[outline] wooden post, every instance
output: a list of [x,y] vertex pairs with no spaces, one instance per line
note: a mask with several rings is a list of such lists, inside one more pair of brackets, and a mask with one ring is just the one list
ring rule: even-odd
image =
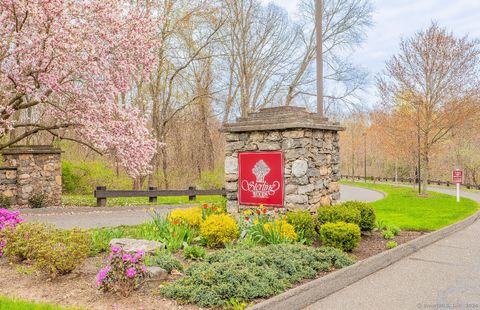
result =
[[189,197],[189,201],[193,201],[196,200],[196,195],[195,190],[196,192],[196,188],[195,186],[191,186],[190,188],[189,186],[189,191],[190,191],[189,195],[188,199]]
[[[106,207],[107,203],[107,198],[105,197],[97,197],[97,207]],[[105,186],[97,186],[95,191],[104,191],[108,188]]]
[[[150,196],[149,199],[149,203],[157,203],[157,196]],[[157,189],[157,187],[149,187],[149,191],[156,191]]]

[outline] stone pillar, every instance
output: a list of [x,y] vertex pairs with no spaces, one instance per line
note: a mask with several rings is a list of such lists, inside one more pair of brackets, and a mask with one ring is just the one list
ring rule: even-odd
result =
[[238,156],[239,152],[272,151],[282,151],[284,155],[284,170],[285,206],[289,211],[298,209],[314,211],[318,207],[322,205],[331,205],[337,203],[340,197],[339,188],[340,173],[339,140],[339,131],[344,130],[338,123],[334,123],[313,113],[309,113],[305,108],[295,107],[277,107],[263,109],[244,118],[240,118],[234,123],[225,125],[222,130],[225,134],[226,143],[225,150],[225,187],[227,191],[228,208],[230,212],[238,212],[243,206],[238,206]]
[[20,206],[24,206],[28,205],[28,200],[32,195],[37,193],[45,195],[45,202],[47,206],[61,206],[62,181],[61,172],[61,149],[50,146],[16,146],[5,149],[1,151],[4,161],[4,165],[16,168],[16,204]]

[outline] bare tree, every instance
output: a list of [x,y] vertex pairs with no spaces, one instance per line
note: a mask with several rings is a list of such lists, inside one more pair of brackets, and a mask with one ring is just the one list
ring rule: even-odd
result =
[[478,116],[480,81],[479,69],[480,53],[480,48],[478,40],[471,40],[467,37],[458,38],[433,22],[428,29],[416,33],[412,38],[401,41],[400,52],[387,62],[385,71],[379,76],[377,82],[379,91],[382,96],[382,102],[386,110],[394,110],[401,111],[411,124],[419,141],[418,146],[422,162],[422,172],[423,190],[426,191],[426,183],[430,174],[430,157],[433,146],[446,139],[452,130],[469,120]]
[[[326,90],[324,97],[326,104],[326,111],[334,109],[341,105],[351,109],[358,105],[357,96],[366,84],[367,74],[348,61],[351,52],[363,42],[366,36],[366,31],[372,24],[372,16],[373,8],[369,0],[324,0],[323,7],[323,54],[325,66],[325,74]],[[292,69],[295,73],[288,86],[285,104],[290,105],[298,97],[302,97],[306,102],[311,97],[316,95],[314,90],[316,77],[311,67],[316,57],[315,14],[314,0],[301,0],[299,7],[300,15],[298,23],[300,30],[302,47],[297,54],[296,66]]]

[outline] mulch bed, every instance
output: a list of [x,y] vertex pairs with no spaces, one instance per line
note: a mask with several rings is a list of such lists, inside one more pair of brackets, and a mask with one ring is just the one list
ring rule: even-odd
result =
[[396,241],[400,245],[427,234],[427,232],[409,231],[401,231],[399,235],[395,236],[392,240],[385,240],[380,232],[367,233],[362,235],[362,239],[359,246],[351,253],[356,256],[359,261],[378,254],[387,250],[385,245],[390,241]]
[[[29,300],[59,304],[63,306],[71,306],[84,307],[88,309],[114,309],[118,310],[127,309],[140,309],[144,310],[157,309],[182,309],[186,310],[201,309],[193,305],[180,305],[174,301],[165,299],[158,295],[158,286],[144,287],[127,298],[111,294],[104,294],[98,291],[95,286],[96,277],[99,269],[105,261],[105,257],[87,258],[85,263],[71,274],[53,279],[43,275],[21,273],[16,265],[8,263],[6,259],[0,259],[0,295]],[[360,246],[351,253],[360,261],[387,250],[386,245],[389,240],[385,240],[379,231],[362,235]],[[403,231],[393,239],[400,245],[426,234],[425,232]],[[171,276],[170,281],[176,280],[179,276]],[[175,256],[185,262],[179,253]],[[296,286],[306,283],[308,280],[299,282]],[[321,273],[320,278],[328,273]]]

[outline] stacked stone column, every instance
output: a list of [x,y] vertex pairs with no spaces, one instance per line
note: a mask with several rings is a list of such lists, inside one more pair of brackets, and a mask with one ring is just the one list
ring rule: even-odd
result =
[[344,129],[337,123],[333,123],[312,113],[308,113],[305,109],[296,107],[279,107],[275,108],[264,109],[245,118],[241,118],[235,123],[224,126],[226,143],[225,152],[225,177],[229,212],[236,212],[244,206],[238,206],[238,153],[243,152],[268,151],[282,151],[284,155],[284,163],[285,207],[289,210],[313,210],[322,205],[329,205],[337,203],[340,197],[339,188],[340,171],[339,144],[339,131]]

